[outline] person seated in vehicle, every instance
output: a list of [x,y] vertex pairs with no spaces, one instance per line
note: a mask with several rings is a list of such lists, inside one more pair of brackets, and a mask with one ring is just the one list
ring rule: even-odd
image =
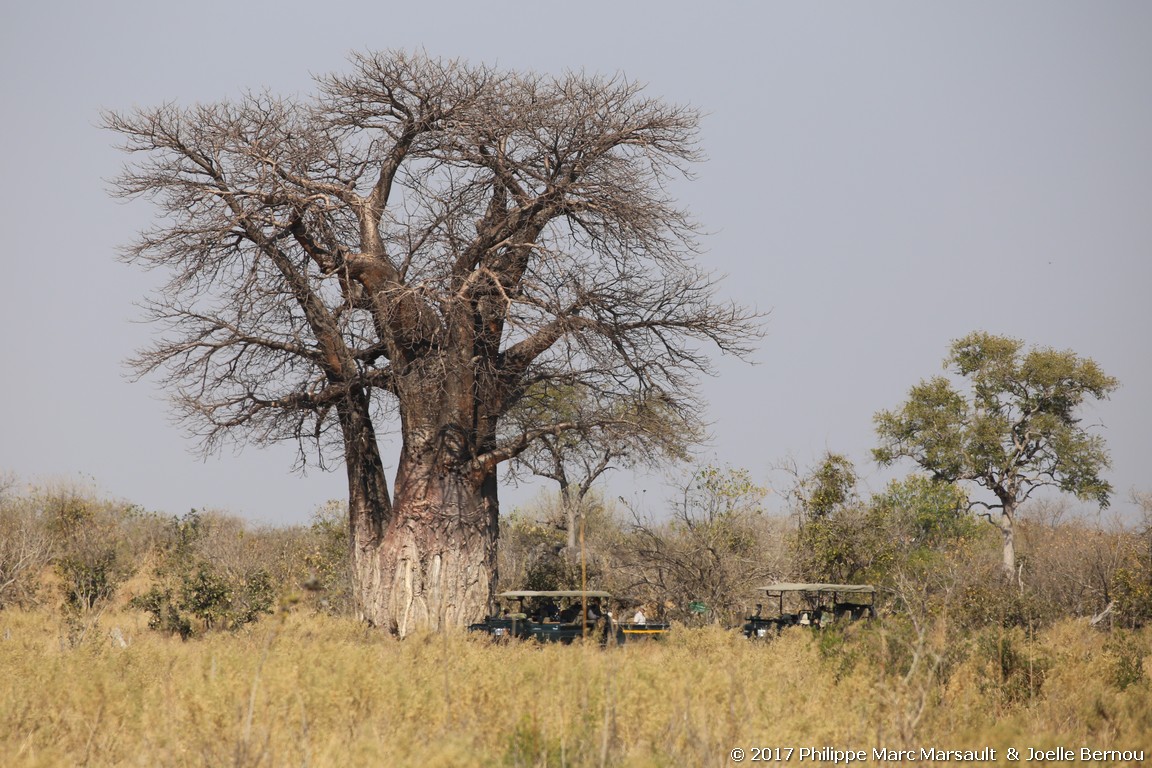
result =
[[577,621],[581,613],[581,605],[579,601],[574,601],[559,613],[559,621],[563,623],[573,623]]
[[545,598],[537,606],[533,614],[533,621],[544,623],[556,622],[559,617],[560,611],[554,600],[550,598]]

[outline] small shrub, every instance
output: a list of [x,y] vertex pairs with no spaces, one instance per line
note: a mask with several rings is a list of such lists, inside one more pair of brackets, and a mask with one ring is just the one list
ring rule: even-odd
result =
[[60,559],[57,564],[57,572],[61,576],[66,608],[81,612],[90,611],[99,603],[113,597],[120,583],[127,575],[115,549],[110,548],[92,552],[78,552]]
[[251,558],[244,568],[242,557],[229,564],[211,560],[203,554],[207,544],[212,544],[213,529],[233,534],[242,529],[226,518],[209,516],[195,510],[171,522],[168,542],[160,556],[156,572],[157,583],[130,602],[131,606],[150,613],[149,628],[189,638],[199,630],[234,629],[256,621],[260,615],[271,613],[276,597],[272,579],[258,558]]
[[158,518],[133,505],[99,499],[91,492],[69,487],[47,489],[33,495],[30,502],[41,508],[46,528],[53,539],[56,555],[55,570],[60,578],[65,608],[72,611],[87,612],[112,599],[122,583],[140,569],[143,559],[156,535]]
[[259,570],[239,583],[234,583],[212,570],[210,564],[200,563],[194,572],[182,575],[181,586],[175,590],[168,586],[155,585],[147,592],[133,599],[129,604],[150,614],[149,628],[180,635],[185,640],[195,633],[194,627],[235,629],[255,621],[263,614],[270,614],[275,600],[274,590],[266,573]]
[[10,605],[29,607],[39,602],[39,587],[41,574],[51,561],[55,547],[39,508],[24,498],[9,493],[14,481],[0,481],[0,609]]
[[129,604],[135,608],[145,611],[150,614],[148,626],[152,629],[178,635],[183,639],[188,639],[193,633],[192,625],[188,616],[181,612],[170,589],[155,585],[147,592],[132,599]]
[[1028,640],[1019,629],[1006,630],[996,627],[977,635],[974,652],[981,673],[980,686],[983,693],[999,697],[1005,704],[1014,704],[1030,700],[1038,695],[1051,665],[1050,660],[1044,655],[1036,644]]
[[1122,630],[1117,632],[1105,643],[1105,650],[1110,660],[1111,672],[1110,681],[1118,690],[1123,691],[1133,685],[1146,683],[1147,679],[1144,672],[1143,659],[1146,653],[1146,647],[1140,643],[1136,634]]
[[302,561],[307,570],[306,581],[309,591],[316,595],[317,605],[321,610],[336,615],[350,615],[354,602],[352,594],[352,577],[349,553],[350,544],[346,504],[339,502],[331,501],[318,508],[304,537],[305,545]]

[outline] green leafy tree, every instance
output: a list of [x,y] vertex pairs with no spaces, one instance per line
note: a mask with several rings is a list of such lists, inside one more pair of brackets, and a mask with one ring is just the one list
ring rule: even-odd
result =
[[796,540],[796,568],[806,578],[817,581],[886,583],[909,570],[922,567],[933,559],[934,554],[971,533],[971,520],[966,513],[967,500],[961,490],[950,484],[919,476],[912,476],[890,482],[883,491],[866,500],[859,496],[856,466],[842,454],[828,453],[809,474],[799,479],[790,494],[797,508],[801,523]]
[[800,575],[809,580],[850,582],[860,577],[870,564],[877,547],[873,539],[877,533],[870,524],[866,507],[860,500],[857,488],[858,476],[853,462],[842,454],[827,452],[812,470],[797,478],[788,495],[799,519],[799,528],[795,541],[795,566]]
[[896,411],[881,411],[874,417],[880,444],[873,452],[876,460],[885,467],[904,457],[912,460],[937,480],[974,484],[990,493],[991,499],[969,501],[1002,533],[1004,576],[1017,579],[1014,526],[1019,506],[1040,488],[1051,488],[1108,506],[1112,488],[1101,474],[1110,464],[1104,440],[1082,423],[1079,412],[1086,399],[1105,399],[1119,384],[1094,362],[1069,351],[1038,347],[1026,350],[1020,340],[976,332],[954,342],[943,365],[968,382],[967,391],[959,391],[947,377],[937,376],[913,386],[906,402]]
[[853,462],[844,455],[827,452],[818,465],[808,475],[797,480],[790,494],[797,506],[803,523],[829,517],[837,510],[855,503],[858,499],[857,488],[858,476]]
[[910,475],[904,478],[890,482],[882,492],[872,497],[870,505],[877,515],[886,521],[892,542],[906,552],[912,554],[939,549],[958,539],[969,538],[974,532],[975,521],[967,514],[968,500],[962,489],[953,484],[918,475]]

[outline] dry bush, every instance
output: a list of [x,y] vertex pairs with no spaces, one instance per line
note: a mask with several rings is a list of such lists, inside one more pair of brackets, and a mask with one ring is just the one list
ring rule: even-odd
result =
[[632,523],[617,544],[610,573],[611,588],[658,608],[657,616],[692,624],[713,623],[729,626],[739,623],[757,587],[783,574],[787,564],[787,522],[766,512],[760,504],[768,491],[752,482],[744,469],[702,467],[686,479],[679,497],[670,500],[671,513],[665,520],[648,519],[633,511]]
[[186,637],[214,628],[235,629],[271,612],[277,602],[297,603],[302,601],[318,610],[339,613],[351,612],[351,590],[346,513],[340,503],[330,503],[318,510],[311,526],[275,527],[252,527],[243,520],[218,511],[193,512],[170,521],[158,551],[152,584],[133,599],[133,605],[149,613],[151,627]]
[[583,581],[591,588],[606,588],[605,578],[615,565],[615,551],[621,538],[621,528],[615,507],[593,491],[580,500],[583,535],[577,534],[575,549],[567,549],[568,512],[558,495],[546,492],[540,494],[529,504],[516,510],[502,519],[498,548],[499,590],[522,589],[551,590],[580,588]]
[[38,601],[46,565],[52,564],[65,608],[76,613],[85,613],[105,604],[113,598],[124,581],[139,571],[146,555],[160,534],[162,525],[159,518],[132,504],[101,498],[93,488],[74,482],[60,482],[31,487],[20,493],[14,493],[15,482],[9,481],[0,493],[0,607],[6,603],[30,604]]
[[1114,591],[1116,614],[1124,625],[1132,627],[1144,626],[1152,620],[1152,492],[1134,492],[1131,499],[1141,508],[1141,518],[1127,538],[1128,555],[1115,574]]
[[1049,621],[1061,617],[1090,617],[1100,612],[1117,597],[1117,582],[1125,568],[1130,568],[1137,556],[1137,536],[1125,528],[1117,517],[1074,510],[1063,500],[1039,502],[1027,507],[1019,523],[1017,535],[1020,544],[1024,590],[1032,595]]
[[9,606],[33,606],[39,601],[40,576],[51,561],[54,551],[54,543],[42,510],[27,499],[14,493],[16,482],[13,477],[0,478],[0,609]]

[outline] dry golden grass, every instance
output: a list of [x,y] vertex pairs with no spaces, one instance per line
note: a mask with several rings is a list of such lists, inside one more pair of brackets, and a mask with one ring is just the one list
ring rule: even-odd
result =
[[[749,643],[737,634],[709,629],[679,631],[664,641],[613,648],[519,644],[496,646],[462,635],[416,637],[400,642],[346,620],[289,610],[235,634],[211,634],[187,643],[146,630],[141,613],[111,612],[80,632],[52,612],[0,611],[0,766],[729,766],[733,747],[828,747],[859,749],[933,746],[957,748],[1087,746],[1099,749],[1143,749],[1152,758],[1152,703],[1148,674],[1139,670],[1149,647],[1147,635],[1126,636],[1123,642],[1080,624],[1061,624],[1033,638],[1011,636],[1017,654],[1012,681],[976,641],[950,656],[941,678],[907,666],[908,649],[879,625],[858,629],[829,651],[807,632],[793,631],[769,643]],[[1011,681],[1024,682],[1024,696],[1005,696]],[[928,639],[925,648],[943,650],[944,636]],[[1043,681],[1033,693],[1027,684],[1032,671]]]

